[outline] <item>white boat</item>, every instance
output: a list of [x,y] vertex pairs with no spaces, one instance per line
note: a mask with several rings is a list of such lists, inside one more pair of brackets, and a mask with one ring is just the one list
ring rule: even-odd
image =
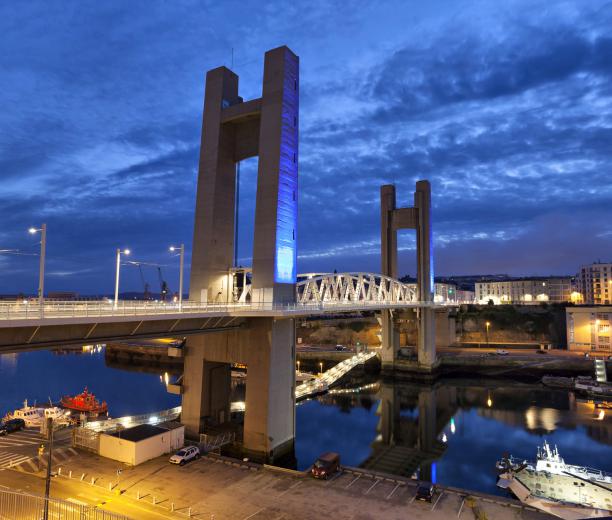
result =
[[560,455],[557,448],[552,449],[546,441],[538,450],[536,463],[525,461],[520,462],[511,456],[503,459],[496,464],[500,473],[497,484],[500,488],[509,489],[521,502],[556,516],[569,520],[609,517],[612,513],[612,475],[599,470],[586,467],[567,464]]
[[71,411],[55,406],[50,406],[52,407],[43,408],[44,419],[52,418],[55,424],[69,424],[71,417]]
[[3,420],[20,419],[24,420],[26,427],[39,427],[43,421],[44,415],[43,407],[29,406],[26,398],[23,408],[17,409],[12,413],[8,413]]

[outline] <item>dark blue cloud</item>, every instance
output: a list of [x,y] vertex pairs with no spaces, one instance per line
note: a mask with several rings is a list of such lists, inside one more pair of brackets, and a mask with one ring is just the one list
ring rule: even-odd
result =
[[[35,248],[35,240],[23,233],[30,225],[45,221],[49,224],[48,288],[107,292],[112,288],[114,248],[129,245],[137,259],[163,263],[169,279],[177,278],[176,261],[167,255],[167,244],[183,242],[191,249],[204,77],[206,70],[234,60],[244,98],[259,96],[264,50],[286,43],[301,57],[301,90],[299,270],[379,270],[378,192],[381,183],[396,182],[400,203],[409,204],[415,179],[428,178],[433,184],[438,273],[505,272],[516,274],[575,272],[579,264],[610,255],[612,208],[612,37],[612,11],[606,2],[547,2],[514,0],[501,9],[481,0],[467,5],[438,0],[418,7],[392,1],[372,6],[334,2],[320,5],[178,2],[171,4],[143,2],[3,4],[0,8],[1,56],[0,113],[0,248]],[[256,161],[251,160],[242,167],[239,260],[247,264],[252,238]],[[0,274],[3,292],[35,291],[36,257],[1,257]],[[414,272],[411,233],[401,237],[401,271]],[[125,289],[140,289],[137,269],[126,269]]]

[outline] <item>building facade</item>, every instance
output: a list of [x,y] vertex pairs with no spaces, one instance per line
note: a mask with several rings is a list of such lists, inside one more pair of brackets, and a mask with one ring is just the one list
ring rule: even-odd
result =
[[476,300],[483,305],[491,301],[495,304],[529,304],[545,302],[567,302],[572,301],[572,279],[568,277],[551,277],[547,278],[517,279],[501,281],[484,281],[475,283]]
[[612,306],[580,306],[566,308],[566,321],[568,350],[612,352],[611,340],[612,314]]
[[612,304],[612,263],[594,263],[589,265],[583,265],[580,270],[576,278],[576,292],[580,294],[583,303],[591,305],[608,305]]

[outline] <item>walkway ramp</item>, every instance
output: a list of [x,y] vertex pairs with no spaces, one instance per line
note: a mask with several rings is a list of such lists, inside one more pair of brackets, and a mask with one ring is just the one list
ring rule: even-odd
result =
[[300,400],[309,396],[325,392],[336,382],[358,365],[362,365],[377,354],[373,352],[360,353],[339,363],[332,368],[323,373],[321,376],[296,386],[295,395],[296,400]]

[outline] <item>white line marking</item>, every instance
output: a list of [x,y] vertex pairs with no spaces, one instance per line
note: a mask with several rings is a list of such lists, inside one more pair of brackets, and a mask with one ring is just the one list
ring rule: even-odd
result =
[[361,475],[359,475],[353,479],[345,488],[347,489],[355,482],[361,478]]
[[463,498],[463,499],[460,506],[457,516],[458,517],[459,517],[461,513],[465,503],[465,498]]
[[386,499],[389,500],[395,492],[399,487],[401,484],[398,482],[392,491],[387,495]]
[[292,485],[287,489],[278,495],[279,498],[296,487],[302,482],[300,481],[298,481]]
[[365,493],[365,494],[369,494],[369,493],[380,481],[380,479],[376,479],[375,481]]
[[444,491],[442,491],[433,505],[431,509],[431,511],[433,511],[444,493]]

